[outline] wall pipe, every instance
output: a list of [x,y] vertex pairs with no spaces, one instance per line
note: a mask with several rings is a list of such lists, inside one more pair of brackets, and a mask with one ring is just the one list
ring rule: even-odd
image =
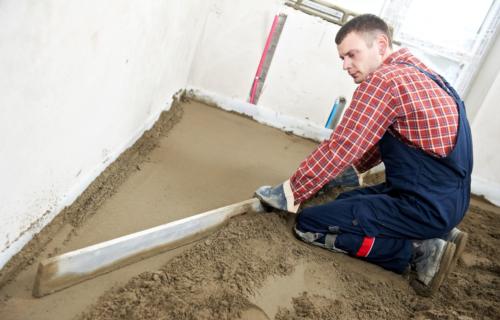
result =
[[345,97],[341,96],[336,99],[329,116],[327,121],[325,125],[325,129],[326,128],[334,130],[337,125],[343,113],[346,104],[346,100]]

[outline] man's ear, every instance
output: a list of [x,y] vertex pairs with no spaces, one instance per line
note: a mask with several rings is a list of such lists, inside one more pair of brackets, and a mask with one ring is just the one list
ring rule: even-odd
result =
[[379,33],[376,38],[376,44],[378,49],[378,53],[382,56],[384,56],[386,53],[388,49],[389,45],[389,41],[388,37],[384,34],[383,33]]

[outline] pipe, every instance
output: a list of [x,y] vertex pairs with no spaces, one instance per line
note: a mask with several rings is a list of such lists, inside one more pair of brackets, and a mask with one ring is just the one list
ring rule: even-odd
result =
[[336,99],[329,116],[327,121],[325,125],[325,129],[326,128],[334,130],[338,123],[346,103],[346,99],[342,96],[341,96]]

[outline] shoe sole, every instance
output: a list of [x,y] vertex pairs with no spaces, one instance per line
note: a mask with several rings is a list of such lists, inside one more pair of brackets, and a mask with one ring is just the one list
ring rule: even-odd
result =
[[256,193],[254,193],[254,197],[258,199],[261,203],[262,207],[263,208],[265,212],[271,212],[276,208],[274,208],[265,202],[261,196],[260,196]]
[[434,276],[429,286],[428,295],[433,295],[439,288],[448,275],[451,271],[453,267],[454,258],[456,250],[455,244],[448,241],[442,256],[439,269]]
[[455,245],[455,252],[452,263],[452,268],[454,268],[457,264],[458,260],[461,256],[463,252],[465,249],[468,239],[468,233],[460,231],[456,238],[452,241]]

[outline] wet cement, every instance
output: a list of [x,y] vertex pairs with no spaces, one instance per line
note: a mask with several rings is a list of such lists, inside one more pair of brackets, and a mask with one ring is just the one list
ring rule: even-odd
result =
[[[459,264],[440,289],[432,298],[418,296],[409,284],[410,274],[398,275],[357,259],[304,244],[294,238],[291,231],[295,216],[282,213],[269,213],[249,214],[232,219],[226,227],[195,245],[157,270],[143,273],[100,297],[97,303],[78,318],[84,320],[127,319],[174,319],[178,320],[211,319],[273,319],[277,320],[336,319],[455,319],[459,320],[482,319],[498,319],[500,308],[498,297],[500,285],[498,253],[500,220],[498,208],[486,208],[482,202],[474,198],[470,210],[460,227],[469,232],[471,240]],[[324,194],[312,202],[334,199],[335,194]]]
[[[481,199],[473,198],[469,212],[460,227],[470,233],[470,241],[459,264],[436,295],[431,298],[418,297],[409,284],[408,277],[395,274],[360,260],[307,245],[295,239],[291,231],[295,216],[281,213],[256,214],[251,213],[231,219],[228,225],[205,239],[186,247],[143,261],[38,300],[31,298],[30,294],[34,270],[26,269],[1,291],[0,319],[196,319],[461,319],[497,319],[500,312],[499,294],[500,290],[500,209],[486,204]],[[50,245],[62,251],[104,240],[188,215],[248,198],[258,185],[282,182],[313,147],[313,143],[261,126],[241,117],[194,103],[184,105],[184,117],[149,155],[147,160],[129,175],[114,195],[77,229],[74,236],[67,240],[63,231]],[[333,200],[339,190],[311,199],[309,205]],[[384,176],[378,176],[370,182],[377,183]]]
[[[99,296],[114,285],[122,284],[132,277],[148,270],[155,270],[188,247],[180,248],[148,259],[40,299],[32,298],[31,293],[37,264],[40,259],[87,246],[250,198],[257,187],[264,184],[277,184],[286,179],[299,163],[314,147],[314,143],[259,124],[245,118],[194,102],[186,102],[180,106],[175,120],[167,119],[168,123],[178,123],[165,135],[148,137],[138,152],[132,152],[128,158],[142,158],[141,162],[125,159],[133,164],[120,167],[110,174],[116,176],[110,184],[102,183],[98,188],[114,190],[108,193],[93,195],[75,204],[81,208],[68,208],[74,215],[68,215],[64,221],[59,221],[58,232],[50,235],[42,253],[33,257],[28,265],[0,290],[0,319],[70,319],[95,302]],[[87,214],[81,207],[88,208],[93,214]],[[93,201],[99,202],[97,206],[88,206]]]
[[473,205],[461,227],[470,232],[471,242],[459,264],[438,292],[431,298],[417,296],[408,282],[409,275],[398,275],[357,259],[304,244],[293,237],[291,230],[295,216],[282,213],[269,213],[249,214],[232,219],[226,227],[190,248],[157,270],[143,273],[104,295],[78,319],[84,320],[127,319],[172,319],[181,320],[204,319],[274,319],[278,320],[333,319],[446,319],[468,320],[473,319],[498,319],[500,304],[497,299],[499,291],[498,230],[500,223],[498,212],[485,210],[481,202],[473,201]]

